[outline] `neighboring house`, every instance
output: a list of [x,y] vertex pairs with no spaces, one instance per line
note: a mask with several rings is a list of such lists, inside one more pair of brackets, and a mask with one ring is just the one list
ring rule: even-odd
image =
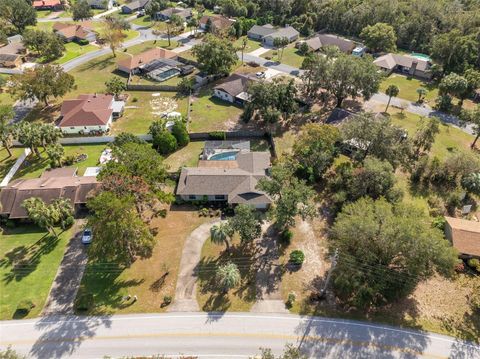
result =
[[121,7],[122,13],[127,14],[131,14],[137,11],[144,9],[146,5],[151,1],[149,0],[136,0],[124,5]]
[[164,21],[168,21],[172,16],[172,15],[176,15],[180,17],[185,21],[191,19],[192,15],[192,10],[188,8],[187,9],[183,8],[177,8],[171,7],[156,13],[153,18],[156,20]]
[[173,77],[180,75],[184,64],[173,59],[156,59],[149,63],[144,65],[140,66],[140,72],[144,75],[155,81],[160,82],[165,81]]
[[246,75],[240,74],[232,74],[232,75],[223,80],[218,84],[214,88],[214,96],[222,100],[232,103],[236,103],[242,105],[248,100],[247,88],[249,83],[256,80],[255,79]]
[[252,39],[262,41],[262,43],[268,46],[273,46],[275,38],[287,38],[291,42],[296,41],[299,36],[299,32],[292,27],[288,25],[282,28],[276,28],[269,24],[261,26],[255,25],[247,32],[247,36]]
[[220,15],[204,15],[199,21],[199,25],[200,29],[205,30],[206,30],[207,24],[210,19],[211,27],[210,31],[214,33],[219,32],[223,32],[228,31],[235,21]]
[[78,42],[83,40],[85,41],[92,42],[96,41],[96,35],[91,26],[90,22],[84,22],[80,24],[72,24],[62,23],[56,22],[53,26],[53,31],[59,35],[65,42],[69,42],[73,41]]
[[186,167],[182,168],[176,192],[177,196],[186,201],[197,201],[224,202],[231,205],[242,204],[249,204],[258,209],[266,209],[272,202],[266,193],[256,188],[260,179],[267,177],[271,165],[269,152],[249,152],[249,150],[238,149],[229,145],[229,141],[218,141],[221,146],[214,154],[210,154],[207,160],[200,160],[197,167]]
[[2,189],[0,193],[0,216],[12,219],[23,219],[28,218],[27,212],[22,206],[24,200],[34,197],[42,199],[45,203],[49,204],[54,200],[60,198],[70,199],[72,205],[76,212],[85,207],[88,196],[94,191],[100,187],[100,182],[98,182],[95,176],[76,176],[76,168],[59,168],[46,171],[42,174],[40,178],[28,179],[19,179],[12,182]]
[[93,8],[98,9],[103,9],[108,10],[113,8],[113,0],[87,0],[88,4]]
[[134,74],[140,72],[141,68],[151,63],[156,60],[161,59],[177,59],[178,54],[172,51],[162,48],[153,48],[142,53],[117,61],[117,69],[128,74],[132,73]]
[[61,10],[63,6],[62,5],[60,0],[35,0],[32,2],[32,6],[37,10]]
[[319,50],[323,47],[328,46],[335,46],[341,51],[350,55],[355,48],[356,48],[356,44],[352,41],[342,37],[330,34],[319,34],[309,39],[305,40],[305,42],[308,46],[310,50],[314,52]]
[[479,222],[450,217],[445,217],[446,222],[445,227],[445,235],[451,242],[454,248],[456,248],[460,254],[460,257],[467,258],[476,257],[480,258],[480,224]]
[[13,68],[20,66],[23,63],[25,55],[28,53],[22,42],[23,38],[19,35],[15,35],[6,39],[8,43],[4,46],[0,47],[0,67]]
[[431,64],[429,61],[408,55],[404,55],[389,53],[375,59],[373,63],[387,74],[394,72],[402,73],[410,76],[415,77],[426,80],[430,80],[432,76],[430,70]]
[[113,119],[119,117],[123,114],[124,106],[124,101],[115,101],[113,95],[98,95],[79,95],[77,99],[65,100],[62,104],[60,117],[57,125],[64,133],[71,134],[105,133],[109,131]]

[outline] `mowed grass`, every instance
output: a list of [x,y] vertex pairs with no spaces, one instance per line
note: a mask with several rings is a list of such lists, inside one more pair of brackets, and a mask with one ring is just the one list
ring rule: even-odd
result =
[[3,88],[0,84],[0,105],[13,105],[15,101],[7,91],[6,85],[8,80],[10,79],[10,75],[2,74],[0,74],[0,83],[4,83],[5,86]]
[[[197,300],[201,310],[210,312],[241,311],[248,312],[256,301],[256,271],[253,265],[253,261],[247,249],[241,247],[239,238],[235,234],[231,247],[230,253],[226,252],[224,245],[215,245],[211,240],[207,239],[202,249],[201,259],[198,272],[199,276],[197,283]],[[220,265],[223,265],[231,261],[237,263],[241,276],[241,284],[225,293],[223,288],[219,285],[216,276],[216,271]]]
[[169,46],[168,44],[168,40],[160,39],[155,42],[156,41],[147,41],[137,45],[132,46],[127,48],[126,52],[130,53],[128,54],[136,55],[151,49],[158,47],[162,48],[171,49],[178,47],[178,42],[171,40],[171,44]]
[[[148,312],[163,312],[169,308],[162,306],[164,296],[174,296],[181,256],[185,241],[189,234],[200,225],[212,219],[198,216],[197,212],[192,206],[173,206],[165,218],[158,218],[151,221],[150,226],[159,230],[156,236],[156,245],[150,258],[137,260],[128,268],[124,269],[112,264],[90,262],[83,278],[80,293],[91,293],[94,297],[95,307],[88,314],[102,314]],[[137,295],[138,301],[134,303],[121,300],[126,294]]]
[[262,43],[259,41],[254,41],[250,39],[249,40],[247,36],[243,36],[233,42],[234,47],[239,51],[240,51],[243,46],[243,41],[246,37],[247,43],[245,48],[244,51],[245,54],[253,51],[261,47]]
[[190,142],[188,145],[182,148],[171,154],[165,158],[165,163],[170,167],[170,171],[175,171],[183,167],[194,167],[198,165],[199,157],[202,152],[204,146],[204,142]]
[[198,96],[192,97],[189,128],[189,131],[194,132],[205,132],[238,128],[242,126],[242,124],[239,118],[243,110],[241,107],[219,99],[213,96],[212,85],[201,89]]
[[[59,265],[63,257],[66,245],[71,236],[69,229],[60,234],[58,240],[49,235],[45,231],[33,226],[22,225],[12,229],[6,229],[0,236],[0,320],[6,320],[19,316],[15,314],[18,304],[23,300],[30,300],[36,305],[27,316],[29,318],[38,316],[43,307]],[[19,261],[28,261],[26,265],[19,269],[14,270],[14,266]]]
[[62,64],[67,62],[75,58],[83,55],[89,52],[96,51],[94,50],[99,50],[100,48],[90,44],[86,45],[81,45],[77,43],[73,42],[70,42],[65,44],[65,51],[63,56],[57,60],[56,59],[55,63]]
[[399,89],[399,93],[397,97],[410,101],[415,102],[419,99],[416,90],[421,87],[425,88],[428,92],[425,98],[426,102],[430,105],[433,105],[435,103],[435,99],[438,95],[438,89],[436,85],[422,81],[417,79],[394,73],[389,76],[382,81],[380,85],[380,92],[385,93],[386,89],[391,85],[396,85]]
[[9,156],[8,152],[7,152],[6,148],[2,147],[0,147],[0,181],[2,180],[9,171],[16,161],[19,156],[24,152],[24,148],[17,147],[15,148],[10,148],[11,152],[12,152],[12,156]]
[[[63,146],[65,151],[65,156],[73,155],[86,154],[88,156],[86,160],[78,163],[76,163],[68,167],[77,167],[79,176],[83,175],[87,167],[92,167],[97,166],[102,151],[106,148],[106,144],[86,144],[84,145],[68,145]],[[15,175],[13,179],[24,178],[37,178],[46,170],[50,168],[50,164],[47,156],[45,152],[41,151],[42,158],[39,158],[33,154],[32,154],[25,160],[20,168]]]
[[300,55],[298,51],[294,46],[294,44],[289,44],[283,51],[283,56],[281,49],[274,49],[267,52],[261,55],[262,58],[270,59],[273,61],[278,61],[284,64],[298,68],[300,68],[304,60],[304,56]]

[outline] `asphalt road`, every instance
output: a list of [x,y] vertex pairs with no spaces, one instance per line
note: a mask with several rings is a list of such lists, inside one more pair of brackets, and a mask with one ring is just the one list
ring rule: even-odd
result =
[[446,336],[356,322],[313,317],[303,317],[292,315],[269,315],[249,313],[224,314],[196,313],[169,314],[118,315],[109,317],[45,317],[33,320],[11,321],[0,322],[0,347],[10,346],[31,358],[101,358],[105,355],[116,357],[160,354],[171,355],[197,355],[202,358],[245,358],[258,353],[258,347],[267,347],[279,354],[286,343],[293,343],[312,358],[452,358],[472,359],[480,358],[480,347],[458,341]]

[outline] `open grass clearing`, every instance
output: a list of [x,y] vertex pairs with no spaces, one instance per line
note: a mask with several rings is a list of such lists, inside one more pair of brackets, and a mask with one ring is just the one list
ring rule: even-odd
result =
[[[294,46],[294,44],[289,44],[283,51],[283,56],[281,49],[273,49],[261,55],[262,58],[269,59],[273,61],[278,61],[282,63],[293,67],[300,68],[304,60],[304,56],[300,55],[298,51]],[[281,60],[280,58],[281,55]]]
[[132,21],[130,22],[132,23],[139,26],[150,27],[153,25],[153,21],[151,20],[150,16],[146,15],[135,19]]
[[247,43],[245,48],[244,51],[245,54],[253,51],[261,47],[262,47],[262,43],[259,41],[255,41],[250,39],[246,36],[242,36],[233,42],[234,47],[239,51],[240,51],[243,46],[243,41],[246,37]]
[[[190,206],[172,206],[168,213],[166,218],[157,218],[151,221],[150,226],[159,230],[156,236],[157,242],[151,257],[134,262],[130,268],[122,269],[114,264],[90,262],[83,278],[80,293],[91,293],[94,297],[95,307],[87,314],[102,314],[147,312],[163,312],[169,307],[162,307],[164,295],[174,296],[181,256],[186,238],[195,228],[212,219],[199,216],[195,208]],[[126,294],[137,295],[138,301],[134,304],[121,300]]]
[[201,141],[197,142],[191,142],[186,146],[169,155],[169,156],[165,158],[165,163],[170,167],[169,170],[171,171],[175,171],[183,167],[196,167],[198,163],[200,154],[201,154],[204,147],[205,142]]
[[[43,307],[59,265],[63,257],[66,245],[70,237],[70,231],[68,230],[60,234],[58,240],[44,231],[34,226],[20,225],[18,227],[5,229],[0,238],[0,319],[5,320],[19,317],[16,311],[17,305],[23,300],[30,300],[36,305],[25,317],[30,318],[38,316]],[[13,268],[20,263],[24,263],[21,268]]]
[[435,104],[435,99],[438,95],[438,88],[435,84],[422,81],[417,79],[394,73],[382,80],[380,87],[380,91],[384,94],[389,85],[396,85],[399,89],[399,93],[397,97],[410,101],[415,102],[418,100],[418,95],[416,91],[418,88],[423,87],[428,91],[425,99],[428,104],[432,106]]
[[[102,151],[106,148],[106,144],[86,144],[82,145],[67,145],[63,146],[65,151],[65,156],[84,154],[88,154],[86,160],[67,167],[77,167],[78,169],[77,175],[82,176],[84,173],[86,168],[97,166]],[[45,170],[50,168],[50,164],[47,156],[45,152],[41,150],[42,158],[39,158],[33,154],[32,154],[25,160],[20,168],[15,175],[14,179],[22,178],[26,179],[29,178],[38,178]]]
[[[229,311],[249,311],[255,302],[256,296],[256,272],[253,265],[253,256],[248,253],[248,249],[241,247],[239,238],[235,234],[231,247],[230,253],[226,252],[225,246],[213,244],[209,238],[205,243],[202,249],[201,260],[199,266],[199,278],[197,284],[197,298],[200,308],[204,311],[218,311],[222,312]],[[216,271],[219,266],[227,263],[232,262],[236,263],[241,274],[241,282],[239,286],[230,290],[226,293],[219,286],[215,276]]]
[[24,152],[24,148],[19,147],[11,148],[10,149],[12,153],[12,157],[11,155],[10,157],[6,149],[2,146],[1,148],[0,146],[0,181],[2,180],[9,171],[16,161],[19,156]]
[[89,52],[94,51],[100,49],[99,47],[89,44],[87,45],[81,45],[77,43],[73,42],[70,42],[65,44],[65,51],[63,56],[57,60],[56,59],[55,63],[62,64],[67,62],[75,58],[83,55]]

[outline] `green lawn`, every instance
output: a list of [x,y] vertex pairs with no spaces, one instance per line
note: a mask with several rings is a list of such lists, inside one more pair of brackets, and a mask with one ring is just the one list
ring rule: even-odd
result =
[[19,156],[23,153],[24,149],[19,147],[11,148],[12,155],[10,158],[7,151],[4,147],[0,147],[0,183],[13,165]]
[[392,84],[398,86],[399,90],[399,95],[396,97],[402,98],[409,101],[415,102],[419,99],[416,90],[421,87],[425,88],[428,92],[426,97],[426,101],[431,105],[433,105],[435,99],[438,95],[438,89],[435,85],[424,82],[420,80],[414,78],[410,78],[406,76],[397,74],[392,74],[383,81],[380,86],[380,91],[383,92]]
[[[6,93],[7,88],[5,87],[0,87],[0,105],[13,105],[15,101],[10,95],[7,91]],[[4,81],[6,86],[6,82],[10,79],[10,76],[5,74],[0,74],[0,80],[3,84]]]
[[139,26],[151,27],[153,25],[153,21],[151,21],[150,16],[142,16],[144,17],[137,18],[130,23],[132,23]]
[[160,119],[161,113],[176,111],[186,115],[187,107],[187,98],[183,97],[177,97],[177,94],[173,92],[130,92],[130,96],[127,102],[125,111],[123,116],[115,121],[112,127],[112,133],[129,132],[135,134],[144,134],[148,133],[149,125],[156,119]]
[[281,50],[271,50],[260,56],[263,58],[270,59],[273,61],[278,61],[284,64],[299,68],[300,68],[303,62],[304,57],[298,53],[298,49],[295,48],[293,44],[291,44],[283,50],[283,54],[280,61],[278,56],[281,55]]
[[168,49],[172,49],[178,47],[179,43],[175,41],[171,41],[171,45],[169,47],[168,42],[168,40],[167,40],[160,39],[155,42],[156,41],[147,41],[137,45],[129,47],[127,50],[127,52],[133,55],[136,55],[156,47],[162,47]]
[[100,48],[96,46],[90,44],[86,45],[78,45],[80,44],[74,42],[70,42],[65,44],[65,51],[63,56],[57,60],[56,59],[55,63],[62,64],[67,62],[75,58],[85,54],[92,51],[99,50]]
[[247,38],[247,44],[245,49],[244,52],[244,53],[248,53],[253,51],[261,47],[261,45],[262,45],[260,41],[256,41],[249,39],[248,40],[247,36],[243,36],[233,42],[234,47],[237,49],[241,49],[241,48],[243,45],[243,39],[246,38]]
[[175,171],[180,168],[185,167],[196,167],[199,160],[199,156],[202,152],[204,146],[204,142],[190,142],[188,145],[182,148],[171,154],[165,159],[165,163],[170,167],[169,171]]
[[[50,236],[46,232],[35,227],[22,225],[16,228],[6,230],[0,237],[0,320],[14,319],[18,303],[23,300],[30,300],[36,305],[26,317],[33,317],[38,316],[43,307],[59,265],[63,257],[66,245],[70,237],[70,231],[63,232],[59,236],[58,240]],[[29,262],[21,267],[23,268],[14,270],[13,266],[20,260]]]
[[243,110],[241,107],[229,103],[212,96],[211,86],[201,90],[199,96],[194,98],[192,101],[192,109],[190,113],[190,118],[189,131],[194,132],[206,132],[218,130],[225,130],[231,128],[231,125],[238,125],[239,121],[239,117]]
[[[93,167],[98,165],[98,161],[101,153],[105,148],[106,144],[90,144],[86,145],[72,145],[64,146],[65,152],[65,156],[81,154],[87,154],[87,160],[74,164],[70,167],[78,167],[78,175],[82,176],[87,167]],[[45,153],[41,152],[42,156],[40,159],[34,155],[30,155],[25,161],[15,175],[14,178],[38,178],[44,171],[50,167],[48,159]]]

